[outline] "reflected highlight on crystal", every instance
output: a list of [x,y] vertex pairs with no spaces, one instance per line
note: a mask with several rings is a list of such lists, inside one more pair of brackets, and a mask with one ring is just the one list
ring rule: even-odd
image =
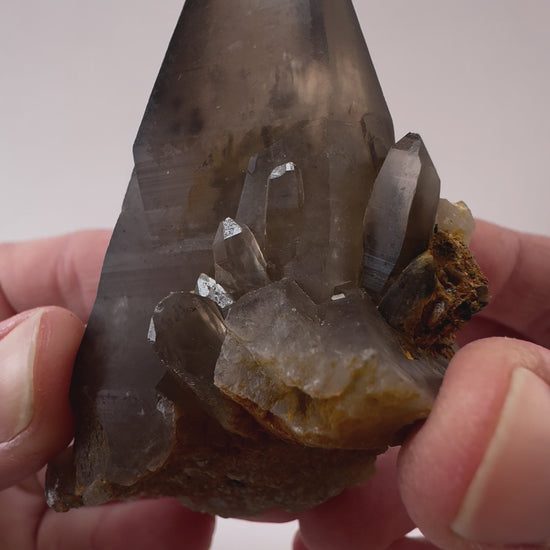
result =
[[203,273],[198,278],[195,291],[199,296],[210,299],[222,310],[223,310],[233,305],[234,301],[233,297],[219,284],[215,280]]

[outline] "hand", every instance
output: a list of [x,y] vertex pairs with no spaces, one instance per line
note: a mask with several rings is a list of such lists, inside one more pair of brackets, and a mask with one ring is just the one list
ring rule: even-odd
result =
[[173,499],[111,504],[103,507],[80,509],[63,514],[54,513],[45,505],[42,467],[69,443],[72,437],[72,414],[67,397],[74,360],[95,295],[102,261],[109,237],[108,232],[83,232],[63,237],[19,244],[0,245],[0,549],[106,550],[123,548],[142,549],[184,548],[190,550],[206,550],[210,545],[213,529],[213,518],[189,511]]
[[[459,352],[451,364],[434,411],[424,426],[404,447],[400,455],[393,449],[378,461],[378,474],[362,487],[345,491],[341,496],[301,516],[295,548],[313,550],[431,546],[402,537],[417,524],[432,542],[446,548],[474,548],[467,538],[480,540],[480,529],[496,525],[496,531],[481,533],[482,537],[492,536],[496,544],[530,542],[550,537],[546,519],[550,489],[544,483],[549,444],[545,422],[540,423],[541,434],[531,450],[528,429],[515,431],[512,447],[524,451],[514,462],[497,460],[495,466],[485,456],[488,447],[509,457],[505,428],[523,416],[515,414],[514,398],[505,399],[510,386],[520,395],[526,385],[532,402],[541,407],[542,413],[535,412],[528,425],[535,424],[549,406],[541,380],[550,381],[550,361],[546,349],[518,340],[489,339],[471,345]],[[82,322],[65,310],[50,307],[28,310],[51,303],[71,309],[85,322],[91,308],[108,233],[94,232],[0,248],[0,320],[0,356],[2,370],[15,349],[23,372],[29,372],[29,341],[34,343],[32,417],[18,400],[4,398],[7,376],[0,378],[0,432],[6,442],[0,444],[0,487],[7,488],[0,493],[0,547],[15,548],[148,548],[179,547],[183,539],[191,549],[208,548],[213,526],[211,518],[189,512],[171,499],[111,505],[102,508],[77,510],[59,515],[45,509],[41,477],[34,473],[69,442],[72,433],[71,414],[66,398],[72,365],[83,329]],[[550,269],[550,243],[542,237],[523,236],[486,224],[479,224],[472,247],[491,282],[492,304],[463,333],[463,341],[499,334],[518,336],[546,346],[550,340],[548,323],[548,273]],[[505,499],[486,491],[492,479],[514,495]],[[515,522],[501,520],[496,504],[507,503]],[[542,399],[532,400],[532,387],[542,389]],[[463,495],[474,494],[476,486],[484,501]],[[538,494],[527,487],[534,477]],[[490,444],[497,425],[501,436]],[[19,413],[14,416],[8,403],[14,404]],[[530,479],[518,478],[518,473],[532,474]],[[525,369],[538,373],[534,378]],[[488,471],[485,477],[475,471]],[[501,414],[505,400],[507,412]],[[501,533],[503,524],[509,532]]]
[[[394,449],[379,459],[377,475],[362,487],[350,489],[334,499],[300,516],[300,531],[293,546],[295,550],[383,549],[434,548],[465,550],[531,545],[541,548],[550,542],[550,350],[550,238],[520,234],[479,222],[471,246],[490,283],[491,304],[461,333],[461,344],[477,340],[460,350],[452,360],[430,417],[399,451]],[[427,540],[408,539],[403,536],[415,526],[421,529]]]

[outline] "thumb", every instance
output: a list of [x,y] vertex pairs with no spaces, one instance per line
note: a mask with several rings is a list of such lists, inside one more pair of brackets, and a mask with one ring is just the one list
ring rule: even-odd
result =
[[69,442],[72,436],[72,416],[68,396],[73,362],[83,333],[83,326],[80,320],[68,311],[55,306],[27,311],[0,323],[0,490],[7,487],[37,471]]
[[543,545],[550,540],[550,400],[550,351],[530,343],[511,339],[495,338],[475,342],[457,353],[450,365],[434,409],[426,423],[403,449],[399,464],[400,488],[404,502],[412,519],[431,541],[444,548],[482,548],[486,545],[506,546]]

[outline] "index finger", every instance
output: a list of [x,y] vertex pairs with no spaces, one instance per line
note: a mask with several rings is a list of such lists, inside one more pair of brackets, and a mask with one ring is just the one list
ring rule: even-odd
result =
[[477,261],[489,281],[490,304],[480,313],[466,329],[470,335],[484,322],[489,322],[493,325],[491,331],[480,332],[476,336],[502,335],[507,336],[517,336],[547,347],[550,345],[550,238],[542,236],[517,232],[485,222],[477,222],[471,245]]
[[19,243],[0,244],[0,321],[22,311],[41,306],[55,305],[69,309],[84,321],[88,319],[95,297],[103,260],[111,233],[104,230],[78,232],[62,236]]

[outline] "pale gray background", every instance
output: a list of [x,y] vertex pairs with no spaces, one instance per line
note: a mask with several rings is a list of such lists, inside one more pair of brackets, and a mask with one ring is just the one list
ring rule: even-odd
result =
[[[19,240],[90,227],[113,227],[132,167],[131,146],[183,0],[97,0],[90,2],[70,0],[0,0],[0,240]],[[442,180],[442,195],[452,200],[466,200],[476,216],[522,230],[550,235],[550,177],[548,172],[550,144],[550,2],[546,0],[356,0],[356,7],[394,120],[397,138],[412,130],[422,134]],[[294,526],[269,526],[223,521],[215,540],[214,549],[261,548],[265,550],[288,548]]]

